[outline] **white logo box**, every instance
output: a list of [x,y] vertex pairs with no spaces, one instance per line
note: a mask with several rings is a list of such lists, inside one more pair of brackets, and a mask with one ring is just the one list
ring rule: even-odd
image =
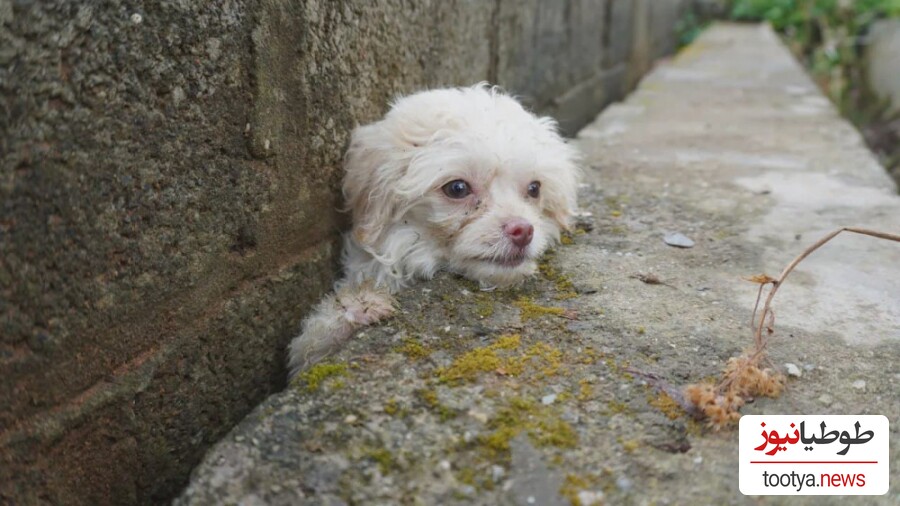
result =
[[741,417],[739,424],[739,490],[746,495],[882,495],[889,491],[889,420],[883,415],[746,415]]

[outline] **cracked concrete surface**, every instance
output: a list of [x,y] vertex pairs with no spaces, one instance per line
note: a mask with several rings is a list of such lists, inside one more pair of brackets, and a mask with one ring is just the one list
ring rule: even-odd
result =
[[[802,372],[778,399],[759,399],[743,408],[744,414],[884,414],[891,422],[891,491],[881,497],[745,497],[738,492],[737,429],[715,432],[676,409],[630,369],[657,374],[676,387],[718,375],[725,361],[750,345],[749,319],[757,287],[741,278],[763,272],[773,275],[804,248],[832,229],[848,224],[898,233],[900,204],[894,185],[850,125],[840,118],[767,26],[715,25],[671,61],[661,64],[624,103],[610,107],[577,137],[588,167],[580,204],[592,214],[572,237],[541,261],[541,274],[515,290],[483,293],[470,283],[445,274],[402,293],[398,317],[358,335],[332,362],[265,401],[208,454],[176,504],[498,504],[833,504],[896,504],[900,499],[898,422],[900,410],[900,245],[866,237],[840,236],[801,264],[774,300],[778,318],[769,353],[776,368],[795,363]],[[666,246],[663,235],[678,231],[696,243],[691,249]],[[648,285],[639,278],[652,274],[662,282]]]

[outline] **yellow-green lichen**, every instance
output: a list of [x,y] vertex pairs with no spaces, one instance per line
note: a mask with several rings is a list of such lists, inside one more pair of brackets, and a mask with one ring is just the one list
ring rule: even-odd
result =
[[400,409],[396,399],[391,398],[386,401],[383,405],[383,409],[386,414],[393,416],[398,413]]
[[576,397],[577,401],[584,402],[590,400],[593,396],[593,388],[589,380],[583,379],[579,381],[579,391]]
[[464,467],[455,472],[456,479],[461,483],[473,486],[477,486],[476,476],[476,472],[474,468],[470,467]]
[[489,420],[488,426],[492,431],[479,437],[479,441],[490,459],[502,458],[508,455],[511,440],[523,432],[527,434],[534,444],[541,447],[550,446],[562,448],[572,448],[577,444],[578,436],[574,429],[564,420],[560,417],[552,407],[542,405],[532,400],[520,397],[514,397]]
[[409,358],[415,360],[419,360],[427,358],[431,355],[431,350],[416,340],[411,338],[404,339],[404,340],[402,345],[397,347],[394,351],[403,354]]
[[562,316],[566,314],[565,308],[543,306],[535,303],[530,299],[523,296],[516,300],[513,304],[521,310],[520,316],[522,323],[548,315],[557,316]]
[[627,414],[631,413],[630,408],[625,404],[621,402],[614,399],[608,402],[607,405],[610,414]]
[[475,297],[475,313],[482,318],[487,318],[493,315],[495,310],[494,302],[490,295],[482,293],[477,293]]
[[583,506],[579,497],[579,493],[592,487],[592,483],[591,480],[581,476],[573,474],[568,474],[565,478],[561,486],[559,491],[561,495],[569,500],[572,506]]
[[326,380],[330,378],[340,377],[349,375],[346,364],[321,363],[298,375],[294,382],[295,385],[302,385],[307,392],[316,392]]
[[670,396],[664,392],[660,392],[657,396],[648,395],[648,403],[652,406],[658,409],[671,420],[677,419],[687,414],[683,408]]
[[639,440],[635,439],[630,439],[621,442],[622,447],[625,452],[630,454],[635,452],[641,445]]
[[521,337],[517,334],[500,336],[494,344],[488,346],[474,349],[458,357],[448,366],[437,370],[436,374],[442,382],[458,383],[464,381],[474,381],[480,373],[489,372],[501,372],[508,375],[515,375],[521,372],[522,367],[520,361],[499,356],[497,352],[501,350],[508,351],[514,350],[520,346]]
[[392,453],[388,449],[381,447],[383,448],[371,448],[366,451],[366,457],[375,461],[378,465],[383,475],[387,474],[396,468],[396,462]]
[[562,364],[562,352],[558,349],[551,346],[543,342],[538,342],[527,348],[524,355],[528,360],[536,359],[540,360],[542,368],[540,369],[541,377],[548,377],[557,374]]
[[543,276],[554,284],[556,291],[555,298],[560,300],[573,298],[577,296],[573,283],[566,275],[558,271],[552,264],[555,257],[555,252],[550,251],[545,254],[538,263],[538,269]]
[[420,389],[415,392],[416,396],[423,402],[428,409],[437,415],[440,421],[444,422],[455,418],[458,414],[456,410],[442,404],[439,400],[436,391],[432,389]]

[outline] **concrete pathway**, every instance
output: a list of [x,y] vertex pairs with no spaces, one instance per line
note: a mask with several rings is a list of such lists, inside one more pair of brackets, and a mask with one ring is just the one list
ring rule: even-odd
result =
[[[794,364],[803,376],[792,377],[780,399],[759,399],[743,408],[744,414],[885,414],[891,421],[892,484],[888,496],[853,498],[749,498],[738,492],[737,429],[715,432],[681,412],[628,368],[656,374],[676,387],[719,375],[725,360],[752,344],[748,323],[757,287],[740,278],[764,272],[775,276],[801,250],[837,226],[854,225],[900,233],[900,196],[854,129],[839,116],[767,27],[716,25],[672,61],[661,64],[624,103],[610,107],[577,137],[588,167],[581,204],[590,213],[580,231],[541,263],[541,275],[515,291],[483,293],[467,282],[446,275],[402,294],[400,316],[358,337],[336,360],[266,401],[208,454],[177,504],[295,504],[303,497],[310,504],[571,504],[838,504],[897,504],[900,495],[900,244],[849,235],[839,237],[803,263],[775,298],[776,328],[770,351],[774,365]],[[681,233],[695,244],[686,250],[665,244],[665,234]]]

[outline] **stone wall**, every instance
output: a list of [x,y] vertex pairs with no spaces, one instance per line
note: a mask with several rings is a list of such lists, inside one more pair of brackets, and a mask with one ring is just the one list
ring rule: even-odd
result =
[[352,126],[381,116],[393,96],[422,88],[488,81],[505,86],[541,112],[555,115],[570,134],[608,103],[621,97],[658,57],[675,48],[674,28],[688,0],[301,1],[265,0],[94,2],[0,0],[0,421],[0,502],[78,504],[159,503],[175,495],[205,450],[266,395],[284,386],[283,350],[307,310],[333,282],[339,233],[347,222],[338,211],[341,155]]

